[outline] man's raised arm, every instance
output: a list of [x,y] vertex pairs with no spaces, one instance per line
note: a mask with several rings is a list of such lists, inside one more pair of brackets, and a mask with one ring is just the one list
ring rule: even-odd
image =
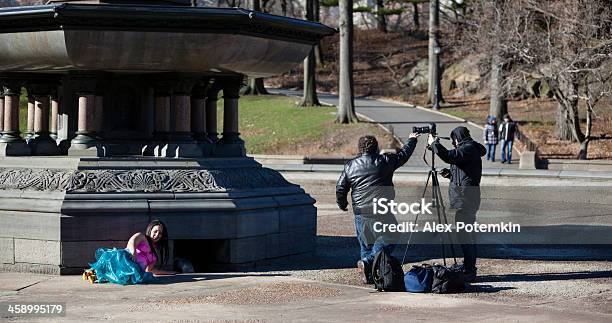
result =
[[419,134],[411,133],[408,140],[398,153],[394,155],[389,155],[389,157],[395,156],[395,169],[396,169],[404,165],[409,159],[414,151],[416,147],[417,141]]

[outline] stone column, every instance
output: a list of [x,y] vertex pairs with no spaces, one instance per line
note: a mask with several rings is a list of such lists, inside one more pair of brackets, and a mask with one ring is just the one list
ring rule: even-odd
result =
[[24,138],[28,144],[34,137],[34,132],[35,110],[35,100],[33,95],[32,94],[32,90],[33,89],[29,88],[27,89],[28,93],[27,100],[28,100],[27,105],[27,124],[26,133],[24,137]]
[[78,119],[76,137],[71,141],[71,145],[68,151],[68,155],[75,156],[91,156],[102,157],[106,155],[105,148],[102,144],[97,132],[96,133],[97,122],[96,118],[104,117],[96,115],[96,85],[98,80],[94,76],[88,77],[75,76],[72,81],[75,83],[76,90],[76,94],[78,98]]
[[[192,94],[192,113],[191,124],[194,138],[201,149],[204,156],[212,156],[215,146],[207,134],[207,127],[208,123],[207,116],[207,98],[206,98],[209,87],[209,83],[207,79],[205,82],[201,82],[194,87]],[[214,116],[216,119],[216,114]]]
[[51,113],[50,136],[53,140],[57,141],[58,135],[58,127],[59,105],[59,99],[57,94],[57,90],[55,90],[51,95]]
[[104,113],[104,98],[103,94],[96,94],[94,98],[94,109],[93,114],[94,118],[93,123],[93,129],[97,137],[101,139],[103,135]]
[[167,146],[162,149],[162,156],[167,157],[202,157],[202,151],[198,146],[196,140],[193,138],[191,130],[191,92],[196,80],[188,77],[179,77],[173,88],[171,113],[174,117],[173,131],[170,134],[170,140]]
[[192,111],[191,114],[191,127],[193,134],[194,139],[199,143],[208,142],[209,141],[206,135],[206,94],[207,86],[203,83],[198,83],[194,88],[192,93],[191,104]]
[[223,81],[224,114],[223,129],[223,135],[216,149],[216,155],[223,157],[239,157],[246,156],[244,141],[238,136],[240,135],[238,125],[239,120],[238,111],[239,94],[242,78],[231,78]]
[[4,101],[5,103],[4,96],[4,87],[1,83],[0,85],[0,138],[2,137],[2,133],[4,130]]
[[0,156],[22,156],[30,154],[30,149],[25,140],[20,137],[19,124],[19,101],[22,83],[18,81],[9,80],[4,82],[4,114],[3,135],[0,139]]
[[171,84],[167,81],[158,81],[154,83],[154,122],[153,143],[143,149],[143,155],[152,155],[160,157],[163,156],[162,151],[168,143],[171,129]]
[[49,131],[49,120],[50,96],[53,91],[54,86],[49,84],[50,85],[36,85],[32,86],[33,94],[35,103],[34,110],[34,130],[35,134],[33,139],[29,143],[33,155],[59,155],[59,149],[55,141],[51,137]]
[[217,109],[218,95],[222,87],[216,80],[210,87],[207,92],[206,105],[206,128],[207,136],[211,142],[215,143],[218,141],[217,118]]

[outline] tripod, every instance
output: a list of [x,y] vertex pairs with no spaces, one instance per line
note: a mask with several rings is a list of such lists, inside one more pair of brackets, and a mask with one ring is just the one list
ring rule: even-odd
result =
[[[438,172],[435,166],[435,154],[433,150],[429,145],[423,154],[423,159],[426,164],[430,166],[430,168],[424,189],[421,197],[425,198],[427,190],[431,182],[431,199],[432,205],[436,210],[436,212],[438,223],[444,224],[448,224],[448,222],[441,190],[438,178]],[[448,237],[450,244],[451,253],[455,264],[457,264],[452,234],[448,232]],[[441,234],[440,236],[444,266],[446,266],[446,258],[444,234]],[[401,263],[403,264],[405,260],[412,236],[414,231],[411,231],[407,242],[403,258]],[[431,151],[431,165],[428,164],[426,158],[427,149]],[[415,216],[415,224],[418,222],[419,212]]]

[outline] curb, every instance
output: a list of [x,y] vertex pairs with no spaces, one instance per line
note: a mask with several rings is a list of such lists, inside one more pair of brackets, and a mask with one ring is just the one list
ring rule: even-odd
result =
[[[569,171],[559,170],[526,170],[495,168],[484,168],[482,175],[489,177],[506,177],[529,178],[545,178],[568,179],[593,179],[605,181],[612,181],[612,175],[608,172]],[[330,173],[337,173],[342,171],[344,165],[330,164],[265,164],[262,166],[274,169],[280,172],[300,172],[309,173],[313,172]],[[397,169],[396,174],[415,174],[424,175],[428,173],[430,167],[422,166],[403,166]]]

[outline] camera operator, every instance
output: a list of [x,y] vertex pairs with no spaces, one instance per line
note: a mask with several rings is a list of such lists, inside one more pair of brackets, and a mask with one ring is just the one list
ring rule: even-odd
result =
[[[459,126],[451,131],[451,138],[454,149],[448,150],[442,145],[436,137],[430,134],[428,139],[428,143],[432,150],[445,162],[451,165],[450,170],[444,169],[440,174],[446,178],[450,178],[449,191],[450,208],[456,209],[455,222],[471,223],[475,222],[477,212],[480,206],[480,184],[482,172],[482,162],[481,157],[485,155],[486,151],[485,147],[471,138],[469,130],[465,127]],[[465,281],[470,282],[475,281],[477,272],[476,263],[477,252],[473,233],[463,232],[459,237],[464,258]]]
[[395,246],[392,242],[393,238],[385,233],[377,234],[373,229],[374,223],[378,221],[387,223],[396,221],[394,215],[382,216],[373,214],[373,198],[379,198],[384,197],[390,199],[395,199],[395,192],[393,187],[392,178],[395,170],[406,163],[416,147],[418,134],[411,133],[407,142],[397,154],[380,154],[376,138],[372,136],[365,136],[360,138],[358,144],[360,155],[346,163],[336,186],[336,199],[338,207],[347,212],[348,203],[347,196],[350,189],[357,237],[360,247],[360,260],[356,263],[363,283],[372,283],[371,268],[376,253],[383,249],[391,254]]

